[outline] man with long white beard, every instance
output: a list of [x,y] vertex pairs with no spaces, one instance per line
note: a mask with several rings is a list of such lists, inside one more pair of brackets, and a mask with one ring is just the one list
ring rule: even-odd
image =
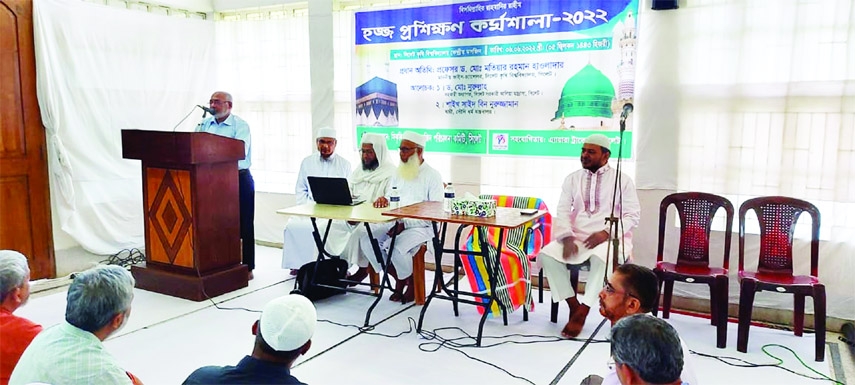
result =
[[[393,222],[371,225],[371,230],[381,245],[382,257],[389,267],[389,273],[397,280],[394,292],[389,300],[406,303],[414,300],[412,272],[413,268],[413,256],[421,245],[431,240],[434,235],[429,221],[410,219],[403,219]],[[442,202],[443,196],[443,183],[440,173],[425,163],[423,154],[427,138],[423,135],[409,131],[404,133],[399,149],[399,154],[401,163],[386,192],[386,196],[381,196],[374,201],[374,207],[382,208],[390,205],[388,197],[393,187],[397,187],[400,197],[400,205],[404,206],[426,201]],[[370,240],[367,235],[360,238],[359,242],[362,253],[358,262],[361,267],[371,263],[376,271],[380,271],[379,261],[364,256],[374,256]],[[394,250],[388,250],[392,235],[396,235]],[[433,248],[427,247],[427,254],[432,256]]]
[[[318,152],[306,157],[302,162],[295,188],[296,204],[303,204],[314,201],[308,183],[308,176],[346,178],[351,172],[351,165],[347,160],[335,153],[337,143],[335,130],[327,126],[318,130],[316,137],[316,141]],[[317,259],[318,250],[312,235],[313,227],[309,219],[302,217],[290,217],[284,232],[282,268],[291,269],[291,274],[296,275],[298,269],[305,264]],[[344,246],[347,239],[340,237],[339,230],[344,231],[344,226],[332,226],[326,246],[326,251],[334,255],[338,255]],[[325,231],[327,220],[320,220],[316,222],[322,235]]]
[[[386,144],[386,138],[383,134],[365,133],[362,137],[362,141],[360,151],[362,167],[355,169],[349,178],[352,193],[367,201],[372,202],[384,195],[389,187],[389,182],[397,170],[391,160],[391,155]],[[362,255],[362,251],[359,245],[359,240],[367,235],[365,227],[355,222],[348,225],[354,226],[347,244],[340,255],[341,258],[347,260],[351,266],[359,265],[359,269],[347,279],[360,282],[368,276],[368,259],[376,259],[373,253],[366,257]]]

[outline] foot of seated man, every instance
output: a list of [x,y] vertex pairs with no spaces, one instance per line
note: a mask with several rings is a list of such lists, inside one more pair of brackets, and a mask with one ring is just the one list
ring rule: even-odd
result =
[[392,301],[396,302],[400,302],[403,304],[414,301],[413,277],[411,276],[406,279],[402,280],[396,280],[396,286],[392,295],[388,298]]
[[563,337],[573,338],[578,336],[583,328],[588,314],[590,310],[589,306],[579,303],[575,296],[567,299],[567,302],[570,309],[570,314],[568,322],[564,327],[561,333]]

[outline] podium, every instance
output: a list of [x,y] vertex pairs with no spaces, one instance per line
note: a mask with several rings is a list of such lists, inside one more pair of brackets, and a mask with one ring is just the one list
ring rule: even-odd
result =
[[131,270],[138,288],[196,301],[200,301],[248,286],[248,267],[241,264],[238,174],[237,161],[244,158],[244,143],[239,140],[202,132],[174,132],[135,130],[122,130],[122,158],[142,160],[142,168],[146,261],[146,266],[132,266]]

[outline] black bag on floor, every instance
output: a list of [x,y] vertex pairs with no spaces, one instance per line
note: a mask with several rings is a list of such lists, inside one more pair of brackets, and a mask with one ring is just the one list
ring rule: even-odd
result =
[[[294,293],[299,293],[311,300],[314,301],[345,293],[345,291],[332,288],[316,286],[319,284],[338,287],[339,288],[344,288],[348,285],[340,280],[346,277],[348,266],[347,261],[340,259],[331,259],[327,258],[319,262],[315,261],[307,263],[300,268],[296,277]],[[314,276],[314,281],[315,285],[311,285],[316,265],[317,265],[317,275]]]

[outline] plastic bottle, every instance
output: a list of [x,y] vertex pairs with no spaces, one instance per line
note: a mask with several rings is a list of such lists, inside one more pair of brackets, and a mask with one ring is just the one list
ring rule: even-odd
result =
[[397,209],[400,205],[400,196],[396,186],[393,186],[391,191],[390,194],[389,200],[390,208],[393,209]]
[[455,197],[455,193],[454,188],[450,181],[446,186],[444,191],[443,210],[446,212],[452,212],[452,201]]

